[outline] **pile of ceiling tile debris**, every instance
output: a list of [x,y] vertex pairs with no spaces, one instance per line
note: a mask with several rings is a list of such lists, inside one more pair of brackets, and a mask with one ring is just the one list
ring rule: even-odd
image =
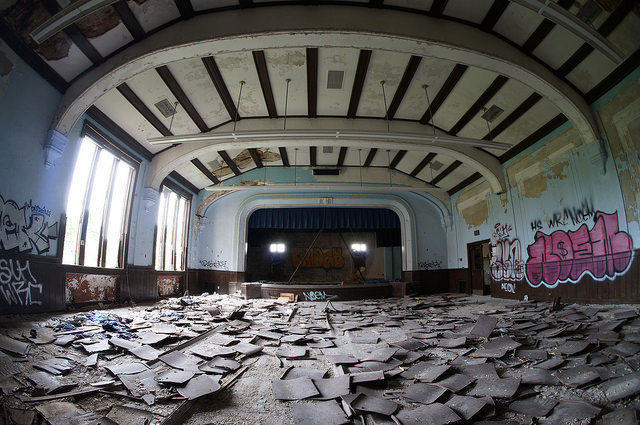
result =
[[564,305],[550,310],[548,302],[499,303],[485,298],[440,296],[337,303],[285,303],[272,300],[244,300],[228,296],[211,295],[168,299],[154,305],[52,316],[47,321],[8,329],[0,337],[0,388],[5,423],[12,424],[109,424],[178,424],[190,419],[192,423],[261,423],[238,421],[236,413],[225,415],[224,407],[194,420],[211,407],[208,400],[223,399],[222,394],[233,394],[233,386],[258,359],[276,363],[275,369],[253,368],[257,378],[271,382],[272,394],[255,394],[255,398],[286,407],[286,414],[269,423],[318,424],[435,424],[462,423],[491,424],[635,424],[640,402],[640,319],[637,307]]

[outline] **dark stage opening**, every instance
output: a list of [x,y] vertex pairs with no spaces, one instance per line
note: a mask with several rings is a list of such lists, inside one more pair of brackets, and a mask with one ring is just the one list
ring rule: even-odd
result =
[[381,208],[361,208],[313,207],[309,208],[267,208],[254,211],[249,219],[246,270],[248,281],[287,282],[323,283],[392,281],[401,278],[401,230],[399,217],[392,210]]

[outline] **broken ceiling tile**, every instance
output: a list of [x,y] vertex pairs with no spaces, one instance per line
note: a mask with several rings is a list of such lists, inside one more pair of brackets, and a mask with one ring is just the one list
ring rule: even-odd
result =
[[455,338],[451,338],[439,339],[437,343],[437,346],[447,348],[455,348],[464,346],[466,344],[466,340],[467,338],[463,336],[464,337]]
[[291,414],[296,425],[341,425],[350,423],[344,412],[335,400],[323,402],[316,404],[291,404]]
[[145,410],[124,406],[114,405],[109,411],[105,417],[116,424],[121,425],[143,424],[151,422],[154,418],[153,413]]
[[473,328],[471,329],[470,334],[476,336],[484,338],[488,338],[491,334],[493,330],[498,322],[497,318],[493,316],[480,315],[477,320]]
[[540,420],[540,424],[566,424],[578,419],[587,419],[595,417],[599,413],[601,409],[586,402],[580,401],[570,401],[567,400],[561,401],[553,408],[551,415],[546,418]]
[[308,368],[298,367],[293,367],[286,372],[282,378],[283,379],[287,379],[289,380],[298,378],[303,377],[314,379],[321,379],[325,377],[328,371],[322,370]]
[[509,409],[515,412],[522,413],[530,416],[539,417],[545,417],[555,407],[558,402],[552,399],[539,397],[533,397],[515,401],[509,404]]
[[139,397],[141,397],[151,392],[157,391],[161,389],[156,380],[157,375],[153,370],[149,369],[139,373],[127,375],[118,375],[118,378],[132,395]]
[[0,352],[0,377],[3,378],[22,372],[24,370],[24,366],[21,363],[13,361],[10,357],[2,352]]
[[624,376],[606,381],[601,385],[601,389],[604,391],[605,395],[609,401],[615,401],[638,394],[640,391],[640,372],[636,372]]
[[427,364],[424,368],[416,374],[414,374],[413,378],[423,382],[431,383],[440,377],[452,367],[448,365],[437,365]]
[[310,378],[304,377],[287,380],[273,380],[272,385],[274,397],[279,400],[300,400],[318,395],[320,394]]
[[410,385],[404,389],[403,396],[406,399],[425,404],[430,404],[435,402],[448,391],[446,388],[438,385],[426,383],[416,383]]
[[253,355],[258,353],[262,351],[263,348],[261,346],[249,343],[241,342],[237,344],[230,347],[238,352],[247,356]]
[[466,375],[457,373],[435,383],[455,393],[461,391],[473,382],[474,382],[474,379]]
[[0,349],[4,350],[4,351],[22,356],[26,356],[29,351],[30,347],[28,343],[25,343],[1,334],[0,335]]
[[476,415],[487,405],[487,401],[485,399],[467,396],[462,396],[454,394],[445,404],[453,410],[457,414],[465,420],[469,420]]
[[351,365],[359,363],[359,360],[349,355],[345,354],[336,354],[334,355],[326,355],[326,360],[333,364],[340,365],[340,364]]
[[392,401],[386,399],[364,394],[358,394],[356,398],[350,404],[353,409],[361,412],[376,413],[387,416],[392,415],[398,408],[398,404]]
[[306,347],[302,346],[292,345],[286,344],[288,345],[283,345],[278,348],[275,352],[276,356],[287,358],[301,358],[306,356],[307,352]]
[[475,396],[487,396],[495,398],[510,398],[516,393],[520,385],[520,380],[513,378],[482,378],[477,380],[476,384],[472,390],[467,394]]
[[483,363],[485,364],[471,365],[467,365],[457,368],[460,372],[475,379],[486,378],[499,378],[495,368],[495,364],[491,363]]
[[387,362],[398,350],[398,348],[387,347],[389,348],[381,348],[373,351],[365,355],[362,361],[370,361]]
[[33,367],[50,373],[56,375],[67,374],[74,368],[74,364],[70,360],[63,358],[49,358],[33,364]]
[[535,365],[536,368],[543,369],[554,369],[560,366],[565,363],[565,359],[558,357],[554,357],[542,362]]
[[521,377],[521,383],[525,384],[536,385],[559,385],[560,383],[556,377],[548,370],[535,367],[536,368],[525,368]]
[[191,379],[195,375],[195,371],[187,371],[172,369],[170,369],[157,375],[156,380],[161,383],[178,384],[182,384],[186,382]]
[[193,357],[186,355],[179,351],[174,351],[162,355],[158,357],[159,360],[171,367],[178,369],[197,369],[198,361]]
[[533,360],[547,360],[548,356],[548,352],[544,350],[532,349],[518,349],[516,352],[516,356],[524,359]]
[[128,363],[116,365],[109,365],[104,367],[114,375],[126,375],[137,374],[148,370],[147,366],[141,363],[132,362],[134,363]]
[[77,386],[77,383],[67,378],[55,376],[45,372],[35,372],[27,375],[26,378],[33,382],[37,387],[41,389],[44,394],[53,394],[67,391]]
[[618,356],[623,357],[629,357],[634,355],[640,352],[640,345],[630,342],[626,341],[622,341],[614,346],[606,349],[605,351]]
[[353,373],[351,375],[351,382],[355,384],[358,383],[381,381],[385,380],[384,371],[371,371],[367,372]]
[[635,409],[629,408],[625,408],[623,409],[619,409],[602,416],[598,423],[600,425],[637,425],[638,419]]
[[415,339],[408,339],[401,341],[390,344],[408,350],[415,350],[424,347],[424,343],[422,341]]
[[166,334],[162,334],[156,333],[152,331],[143,331],[138,333],[138,341],[142,344],[147,344],[152,345],[157,344],[167,339],[170,335]]
[[564,385],[572,387],[578,387],[600,379],[600,377],[597,371],[594,367],[583,365],[561,370],[557,372],[556,376]]
[[320,394],[314,397],[315,399],[326,400],[337,398],[344,395],[349,394],[350,388],[350,375],[342,375],[333,378],[321,379],[312,379],[313,383]]
[[414,409],[404,408],[395,417],[404,425],[423,425],[427,424],[432,425],[443,425],[456,422],[460,420],[460,417],[449,407],[443,404],[435,403]]
[[219,380],[209,375],[200,375],[193,378],[188,381],[185,387],[181,387],[177,388],[178,393],[189,400],[192,400],[215,392],[220,389],[220,385]]
[[112,348],[107,339],[103,339],[103,340],[94,343],[86,344],[82,344],[83,349],[89,354],[91,354],[103,352],[112,350]]
[[39,328],[35,329],[31,329],[29,333],[25,332],[24,337],[28,340],[37,345],[42,345],[51,343],[56,340],[56,336],[54,336],[52,329],[46,328]]
[[589,347],[590,343],[587,341],[567,341],[559,346],[553,351],[561,354],[570,355],[575,355],[585,350]]
[[141,345],[131,350],[130,349],[130,353],[139,358],[144,360],[151,361],[156,359],[163,353],[148,345]]

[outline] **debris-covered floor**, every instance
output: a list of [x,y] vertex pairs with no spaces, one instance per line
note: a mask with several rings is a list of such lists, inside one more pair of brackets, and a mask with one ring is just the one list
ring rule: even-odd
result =
[[153,305],[42,316],[14,316],[1,318],[0,365],[3,417],[7,424],[178,424],[406,424],[486,423],[547,424],[636,424],[640,390],[640,319],[637,306],[551,305],[547,303],[519,302],[472,296],[442,296],[350,302],[280,304],[272,300],[245,300],[232,296],[211,295],[163,300]]

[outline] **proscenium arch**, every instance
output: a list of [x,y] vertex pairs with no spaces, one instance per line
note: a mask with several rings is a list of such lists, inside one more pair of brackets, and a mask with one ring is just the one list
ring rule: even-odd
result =
[[77,79],[65,92],[51,127],[66,136],[81,116],[100,96],[144,71],[180,60],[214,55],[229,52],[294,47],[342,47],[392,51],[447,60],[493,71],[525,84],[556,105],[578,130],[585,142],[597,139],[599,132],[588,105],[581,95],[547,68],[505,41],[469,25],[400,11],[370,9],[352,6],[341,6],[338,14],[335,6],[301,6],[283,5],[203,14],[168,27],[129,47]]
[[[358,194],[332,194],[333,204],[326,207],[358,207],[362,208],[373,207],[390,209],[397,214],[401,224],[402,254],[402,264],[403,270],[412,270],[416,263],[416,252],[415,213],[409,204],[401,197],[395,195],[371,193],[366,195]],[[318,198],[321,194],[317,193],[306,193],[293,195],[289,194],[275,193],[271,194],[260,194],[249,197],[242,203],[236,216],[233,245],[237,271],[245,271],[246,267],[245,260],[245,243],[247,239],[248,219],[255,210],[263,208],[319,207]],[[279,203],[274,205],[272,198],[277,198]]]
[[[389,140],[385,141],[364,140],[360,141],[333,139],[327,139],[316,141],[323,146],[344,146],[356,148],[403,149],[411,151],[431,152],[447,155],[459,160],[481,174],[486,178],[495,193],[502,193],[506,188],[501,164],[497,158],[481,150],[466,146],[450,146],[444,143],[430,143],[430,144],[393,141],[393,131]],[[216,142],[186,143],[178,145],[156,155],[153,159],[148,169],[145,186],[157,190],[165,177],[174,170],[194,159],[220,150],[235,149],[293,147],[302,144],[293,140],[284,141],[277,138],[270,140],[261,139],[254,142],[249,140]],[[290,118],[287,122],[287,128],[292,130],[328,127],[339,129],[371,129],[386,128],[385,121],[374,119],[362,119],[352,120],[320,117],[311,119],[303,118]],[[238,122],[238,131],[248,125],[253,130],[263,129],[269,130],[278,124],[278,120],[268,119],[252,119]],[[394,131],[421,133],[432,129],[416,122],[397,121],[392,123]],[[227,131],[233,124],[228,124],[213,131]],[[314,145],[308,139],[302,145]],[[436,130],[436,134],[445,135],[441,130]]]

